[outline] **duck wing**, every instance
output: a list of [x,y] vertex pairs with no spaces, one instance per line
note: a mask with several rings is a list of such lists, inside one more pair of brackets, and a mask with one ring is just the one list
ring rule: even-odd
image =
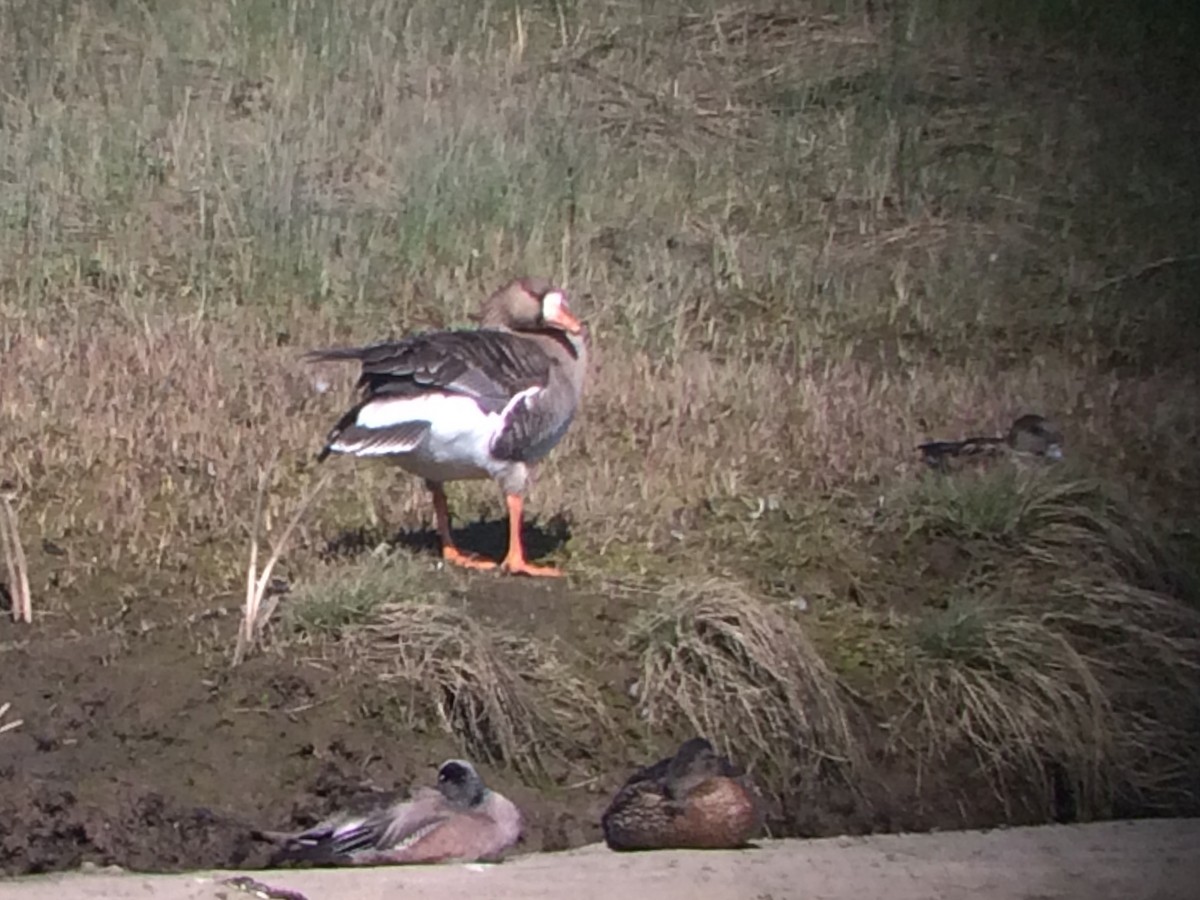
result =
[[338,814],[303,832],[285,836],[284,844],[274,861],[297,860],[329,864],[351,862],[357,857],[374,857],[401,849],[423,837],[448,819],[450,814],[444,808],[444,798],[436,791],[424,788],[418,790],[409,801],[376,809],[362,815]]

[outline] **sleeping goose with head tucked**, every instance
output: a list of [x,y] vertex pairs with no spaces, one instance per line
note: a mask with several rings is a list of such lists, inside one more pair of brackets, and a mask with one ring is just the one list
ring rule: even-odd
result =
[[497,564],[458,549],[453,542],[444,485],[446,481],[492,478],[505,494],[509,519],[508,552],[500,566],[510,573],[543,576],[561,575],[557,568],[534,565],[526,559],[522,537],[524,499],[532,466],[545,457],[567,432],[581,400],[587,361],[586,328],[569,308],[565,292],[540,279],[526,278],[512,281],[484,301],[478,329],[431,332],[364,347],[317,350],[306,355],[309,361],[355,361],[361,363],[360,401],[337,422],[329,434],[319,460],[332,453],[391,459],[405,470],[424,479],[431,492],[442,555],[447,562],[477,569],[493,569]]

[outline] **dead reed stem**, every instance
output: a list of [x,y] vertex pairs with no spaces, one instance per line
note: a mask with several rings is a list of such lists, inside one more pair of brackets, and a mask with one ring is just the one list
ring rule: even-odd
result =
[[250,537],[250,553],[247,571],[246,596],[243,619],[239,631],[232,664],[236,666],[240,664],[257,641],[273,613],[278,601],[274,598],[264,606],[263,602],[273,569],[281,557],[287,542],[311,504],[327,485],[333,474],[327,471],[312,489],[304,494],[291,518],[277,540],[273,542],[271,552],[260,573],[258,569],[259,537],[265,495],[275,463],[275,456],[271,461],[260,473]]
[[10,493],[0,494],[0,544],[3,548],[11,595],[11,608],[14,621],[32,624],[32,606],[26,558],[20,540],[16,511],[12,505]]

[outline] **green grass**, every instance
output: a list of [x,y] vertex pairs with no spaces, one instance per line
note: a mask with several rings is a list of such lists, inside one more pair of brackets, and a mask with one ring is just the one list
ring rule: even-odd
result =
[[[571,540],[558,551],[585,599],[624,578],[651,585],[733,583],[744,608],[782,609],[797,652],[894,730],[853,736],[898,751],[890,765],[979,757],[1016,810],[1031,790],[1044,813],[1048,770],[1066,765],[1088,815],[1133,796],[1136,809],[1195,809],[1183,771],[1197,727],[1142,708],[1135,686],[1184,707],[1195,648],[1175,631],[1196,603],[1194,511],[1199,501],[1196,283],[1200,276],[1195,75],[1186,71],[1195,23],[1182,4],[722,3],[382,3],[164,3],[0,4],[0,477],[16,482],[36,604],[50,616],[105,613],[112,584],[170,584],[164,616],[239,584],[255,472],[279,454],[265,513],[269,533],[314,476],[313,450],[351,396],[348,370],[323,394],[296,357],[307,348],[466,323],[482,296],[517,272],[544,274],[564,283],[594,332],[597,353],[581,418],[537,478],[530,515],[569,521]],[[366,532],[374,545],[430,523],[422,488],[385,466],[345,464],[281,564],[299,589],[283,606],[291,640],[353,644],[398,600],[443,601],[463,584],[405,550],[328,565],[327,552]],[[913,452],[921,439],[999,432],[1029,410],[1062,420],[1070,467],[927,478]],[[749,755],[760,766],[802,701],[759,660],[718,656],[729,679],[753,678],[783,709]],[[672,607],[684,630],[619,652],[586,634],[583,651],[630,666],[657,647],[711,647],[709,626]],[[670,730],[719,724],[731,715],[718,694],[695,693],[690,714],[640,701]],[[511,748],[533,736],[445,716],[487,753],[533,771]],[[497,491],[478,485],[452,489],[457,523],[500,515]],[[1167,632],[1162,665],[1110,652],[1126,645],[1144,655]],[[975,697],[986,728],[968,730],[954,713]],[[568,757],[565,719],[545,726]],[[673,670],[693,688],[694,663]]]
[[406,553],[387,553],[377,550],[364,560],[332,567],[305,583],[285,600],[283,622],[285,628],[305,641],[335,640],[345,637],[361,626],[374,621],[385,606],[402,598],[410,601],[447,599],[450,593],[444,579],[435,579],[424,562]]

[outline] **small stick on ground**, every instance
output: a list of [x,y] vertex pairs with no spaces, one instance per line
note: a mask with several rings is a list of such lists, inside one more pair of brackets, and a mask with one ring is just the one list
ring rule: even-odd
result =
[[287,542],[308,508],[329,482],[333,472],[327,471],[312,489],[303,495],[297,508],[284,529],[272,546],[271,552],[261,572],[258,571],[259,536],[264,498],[275,461],[273,456],[271,462],[260,473],[250,537],[250,550],[243,620],[240,627],[233,659],[233,666],[239,665],[257,641],[278,603],[278,597],[272,597],[267,606],[263,605],[273,569],[281,557]]
[[20,540],[16,512],[12,504],[13,494],[7,490],[0,494],[0,544],[2,548],[8,573],[12,614],[13,620],[32,624],[32,606],[26,558]]
[[[6,723],[0,724],[0,734],[13,730],[19,727],[23,724],[23,720],[19,719],[15,719]],[[2,720],[12,705],[9,701],[0,705],[0,720]]]

